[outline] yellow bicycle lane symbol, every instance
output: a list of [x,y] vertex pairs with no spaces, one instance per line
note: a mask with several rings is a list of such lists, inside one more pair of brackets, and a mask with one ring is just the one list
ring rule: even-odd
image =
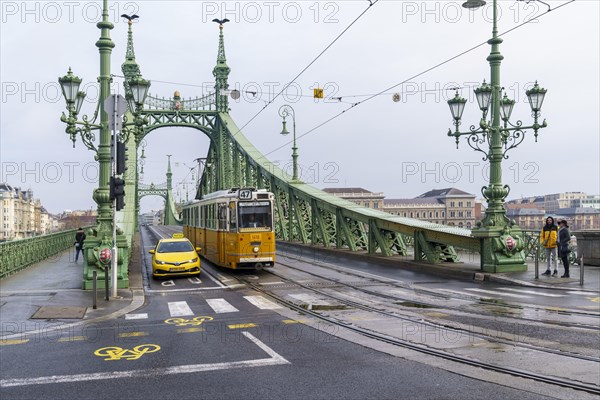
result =
[[213,317],[207,316],[199,316],[192,319],[176,318],[170,318],[164,321],[165,323],[169,324],[173,324],[177,326],[185,326],[189,325],[196,326],[202,325],[205,321],[209,321],[213,320]]
[[100,348],[94,352],[95,355],[101,357],[105,357],[105,361],[122,360],[120,359],[133,360],[137,360],[142,356],[147,353],[152,353],[160,350],[160,346],[153,344],[143,344],[137,346],[130,350],[115,346],[109,347]]

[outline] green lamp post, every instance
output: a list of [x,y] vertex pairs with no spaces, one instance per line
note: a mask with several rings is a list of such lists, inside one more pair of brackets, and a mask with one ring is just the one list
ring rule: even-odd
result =
[[[83,285],[84,289],[91,289],[92,271],[96,268],[104,268],[104,263],[100,261],[100,251],[104,248],[112,246],[113,210],[109,184],[112,173],[111,162],[111,133],[108,114],[104,110],[105,99],[110,95],[110,84],[112,80],[110,68],[111,53],[115,45],[110,36],[110,31],[115,26],[109,21],[108,0],[103,0],[102,20],[96,24],[101,31],[100,39],[96,43],[100,56],[100,73],[98,80],[100,87],[100,93],[95,112],[92,118],[85,115],[78,119],[79,114],[86,94],[78,90],[82,80],[73,74],[70,68],[66,75],[58,79],[67,104],[68,117],[63,111],[61,121],[67,124],[66,130],[75,147],[78,134],[87,148],[95,152],[95,158],[99,163],[99,181],[98,188],[94,190],[93,198],[98,205],[97,225],[89,233],[83,247],[84,261],[84,272]],[[117,241],[119,266],[119,288],[128,286],[127,271],[127,264],[129,259],[127,241],[118,229]],[[144,122],[139,115],[150,83],[140,78],[131,85],[135,98],[135,107],[137,114],[134,123],[125,125],[134,125],[139,129]],[[122,131],[122,136],[127,134],[131,131],[127,128]],[[99,141],[96,147],[96,131],[99,131]]]
[[[515,223],[507,218],[504,202],[510,191],[509,185],[502,185],[502,159],[507,158],[507,152],[517,147],[524,139],[526,129],[532,129],[537,142],[538,130],[547,126],[545,121],[540,124],[538,120],[546,89],[541,88],[536,82],[533,88],[526,92],[531,108],[534,121],[531,126],[523,126],[522,122],[511,123],[510,119],[515,101],[508,98],[500,82],[500,67],[503,57],[498,48],[503,39],[498,37],[497,20],[497,0],[493,0],[493,26],[492,37],[488,42],[491,46],[491,54],[487,57],[491,70],[490,85],[484,81],[482,85],[474,90],[482,116],[478,127],[472,125],[468,132],[461,132],[459,128],[466,101],[458,93],[448,102],[454,122],[455,130],[448,130],[448,136],[454,136],[458,147],[460,136],[467,136],[466,142],[471,148],[484,154],[484,161],[490,160],[489,185],[482,187],[482,195],[487,200],[488,206],[483,219],[472,232],[473,236],[479,238],[481,243],[481,267],[484,272],[495,272],[522,271],[527,269],[523,252],[524,243],[521,230]],[[462,6],[469,9],[474,9],[487,4],[482,0],[469,0]]]
[[283,119],[282,123],[283,127],[281,133],[281,135],[287,136],[289,133],[286,126],[286,117],[290,116],[292,117],[293,135],[292,159],[293,165],[293,174],[292,181],[297,182],[298,180],[298,168],[297,161],[298,157],[296,141],[296,133],[295,110],[288,104],[281,106],[278,112]]

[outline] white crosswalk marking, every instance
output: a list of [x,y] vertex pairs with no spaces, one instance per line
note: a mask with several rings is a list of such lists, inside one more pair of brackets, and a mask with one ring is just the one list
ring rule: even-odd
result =
[[239,310],[233,306],[224,299],[220,298],[216,298],[218,299],[206,299],[207,302],[209,306],[213,309],[215,313],[223,313],[238,312]]
[[473,288],[464,288],[464,290],[466,290],[481,293],[491,294],[499,296],[503,296],[517,298],[527,299],[531,298],[531,296],[512,294],[514,293],[506,293],[498,291],[489,290]]
[[189,316],[194,315],[194,314],[191,309],[188,305],[186,301],[179,301],[175,302],[168,302],[169,311],[171,316],[171,317],[184,316]]
[[560,294],[556,294],[544,293],[531,290],[529,290],[514,288],[503,287],[502,290],[506,290],[520,293],[537,295],[539,296],[552,297],[556,298],[557,297],[565,297],[565,295]]
[[576,295],[588,296],[595,295],[595,294],[591,292],[577,291],[569,291],[566,293]]
[[146,319],[148,318],[148,314],[146,313],[140,313],[136,314],[126,314],[125,317],[126,320]]
[[261,296],[244,296],[244,298],[252,304],[261,309],[277,309],[282,308],[281,306]]

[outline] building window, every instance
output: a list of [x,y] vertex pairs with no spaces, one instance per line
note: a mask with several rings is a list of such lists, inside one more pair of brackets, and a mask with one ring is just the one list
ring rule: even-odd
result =
[[460,221],[458,226],[461,228],[463,227],[463,223],[461,222]]
[[472,203],[470,201],[468,202],[467,203],[467,207],[472,207]]
[[373,204],[373,208],[378,209],[379,207],[378,208],[379,204],[376,202]]
[[464,216],[464,212],[463,211],[459,211],[458,216],[459,214],[459,218],[463,218]]
[[459,207],[463,207],[463,202],[461,201],[457,203],[459,204],[458,205]]
[[451,201],[450,204],[451,207],[455,207],[455,202],[453,201]]
[[413,218],[413,212],[410,213],[410,218]]
[[407,213],[405,212],[403,212],[403,217],[406,217],[407,215]]
[[451,211],[450,213],[450,217],[453,218],[455,218],[455,211]]
[[417,219],[420,218],[420,213],[418,212],[417,211],[416,216]]
[[467,213],[467,217],[471,217],[472,216],[472,212],[470,211],[465,212]]

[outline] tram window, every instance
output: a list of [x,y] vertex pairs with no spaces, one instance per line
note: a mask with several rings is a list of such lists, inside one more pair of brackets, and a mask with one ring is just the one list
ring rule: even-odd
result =
[[236,231],[237,229],[237,214],[235,204],[235,202],[230,202],[229,209],[229,211],[230,231]]
[[272,222],[271,207],[269,202],[262,202],[243,203],[243,202],[238,203],[239,209],[239,214],[240,228],[272,228]]
[[218,205],[218,229],[221,230],[226,230],[227,228],[227,204],[222,203]]

